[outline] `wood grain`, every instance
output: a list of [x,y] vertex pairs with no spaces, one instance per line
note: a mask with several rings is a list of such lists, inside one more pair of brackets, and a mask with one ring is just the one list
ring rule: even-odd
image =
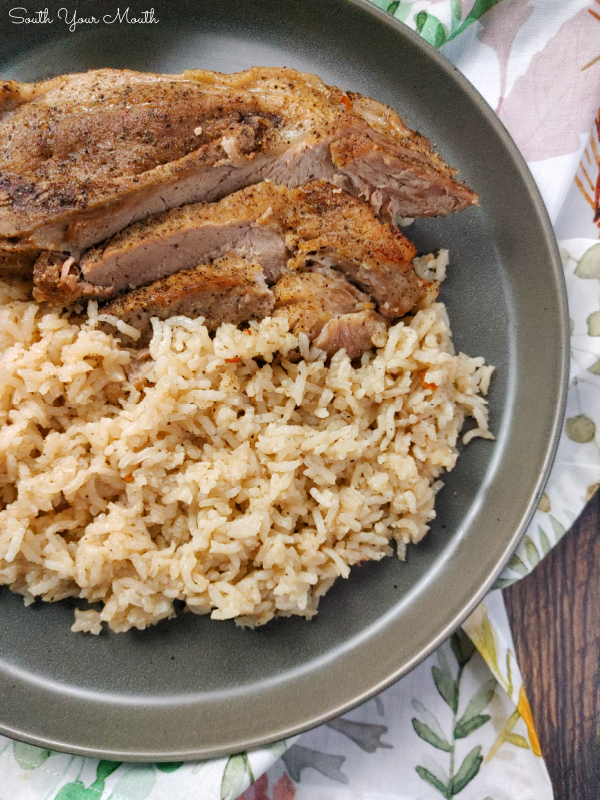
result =
[[600,607],[600,492],[590,502],[573,528],[532,574],[509,588],[504,593],[519,662],[544,756],[557,800],[599,800],[598,711],[598,674]]

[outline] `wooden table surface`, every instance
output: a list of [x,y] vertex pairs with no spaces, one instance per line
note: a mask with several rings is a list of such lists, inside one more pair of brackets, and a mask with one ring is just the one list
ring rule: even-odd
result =
[[523,676],[541,746],[557,800],[595,800],[599,799],[600,737],[598,707],[600,596],[600,491],[590,502],[575,525],[557,546],[538,566],[533,573],[504,592],[518,659]]

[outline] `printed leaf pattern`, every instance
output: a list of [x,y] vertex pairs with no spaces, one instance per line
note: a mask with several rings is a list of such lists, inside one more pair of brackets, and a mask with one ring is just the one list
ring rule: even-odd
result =
[[[481,713],[487,708],[494,695],[497,680],[490,679],[480,687],[467,703],[461,716],[457,720],[457,714],[460,703],[460,688],[464,670],[475,652],[475,646],[462,631],[453,635],[451,639],[451,650],[456,660],[456,679],[451,672],[442,649],[438,651],[439,666],[432,666],[432,678],[438,692],[450,707],[453,714],[451,736],[445,735],[440,724],[435,716],[429,712],[421,702],[413,699],[412,704],[422,719],[412,718],[413,729],[419,738],[438,750],[449,753],[449,775],[443,778],[439,769],[437,776],[428,766],[421,764],[415,768],[420,778],[434,788],[445,798],[452,798],[463,790],[479,772],[483,759],[481,754],[482,746],[478,745],[471,749],[455,773],[456,741],[465,739],[486,724],[492,717],[488,714]],[[494,653],[493,634],[491,635]]]
[[600,51],[600,25],[584,8],[566,21],[557,32],[532,59],[525,73],[517,79],[502,103],[500,117],[515,140],[526,161],[536,161],[576,152],[580,146],[580,135],[589,135],[597,110],[597,89],[598,73],[591,69],[583,69]]
[[578,277],[584,279],[600,279],[600,242],[587,250],[579,261],[574,273]]
[[435,47],[439,48],[446,42],[448,37],[447,32],[444,26],[434,15],[424,11],[420,11],[415,17],[416,28],[423,38]]
[[184,762],[159,762],[161,763],[156,763],[156,767],[161,771],[165,773],[170,773],[174,772],[183,766]]
[[479,648],[483,654],[485,650],[485,657],[496,671],[499,672],[496,649],[493,632],[492,630],[487,612],[484,612],[482,620],[481,630],[483,649]]
[[589,315],[586,321],[587,325],[587,332],[590,337],[600,337],[600,310],[598,310]]
[[[119,779],[115,785],[108,799],[109,800],[145,800],[153,789],[156,782],[156,770],[153,764],[136,764],[134,765],[128,765],[128,769]],[[98,800],[97,793],[94,800]]]
[[478,39],[494,49],[498,58],[499,66],[500,90],[496,113],[500,112],[506,91],[509,63],[515,38],[523,26],[534,11],[534,7],[527,0],[523,2],[508,2],[502,5],[497,5],[486,14],[481,21],[481,28],[478,34]]
[[452,651],[458,663],[459,667],[464,667],[472,656],[475,650],[475,646],[469,637],[461,630],[459,630],[452,635],[450,641]]
[[[416,31],[431,44],[438,48],[460,35],[474,23],[480,19],[502,0],[476,0],[471,4],[466,0],[463,5],[462,0],[450,0],[449,7],[450,14],[449,19],[450,25],[449,29],[437,16],[428,11],[422,9],[414,15],[413,20]],[[401,2],[397,0],[390,2],[386,0],[372,0],[373,3],[398,19],[404,22],[409,22],[409,15],[415,2]],[[433,3],[441,0],[432,0]],[[470,4],[470,10],[466,10]]]
[[535,545],[533,541],[530,536],[525,536],[524,541],[525,547],[530,565],[531,565],[532,569],[538,564],[540,560],[540,556]]
[[[104,793],[106,779],[121,766],[121,762],[116,762],[104,760],[100,760],[97,765],[96,770],[96,778],[92,784],[87,788],[78,777],[75,781],[65,784],[55,796],[55,800],[98,800]],[[137,796],[132,797],[121,795],[122,800],[144,800],[146,795]]]
[[480,714],[490,703],[494,694],[496,685],[496,680],[492,678],[484,684],[472,698],[467,705],[463,714],[457,724],[464,723]]
[[451,788],[452,790],[452,796],[459,794],[476,775],[480,768],[483,758],[481,755],[481,747],[477,746],[471,750],[462,763],[456,775],[452,780]]
[[[594,440],[596,433],[596,427],[594,422],[591,418],[584,414],[580,414],[567,420],[565,426],[566,435],[573,441],[580,444],[590,443]],[[598,320],[599,330],[597,334],[590,335],[600,335],[600,312],[598,312]]]
[[511,558],[507,565],[509,569],[513,570],[524,576],[528,574],[529,570],[517,553],[515,553]]
[[565,535],[566,531],[565,527],[553,516],[550,516],[551,524],[555,534],[557,538],[557,540],[561,538]]
[[13,750],[15,758],[18,763],[23,769],[32,770],[39,767],[52,755],[52,751],[24,743],[15,741],[13,744]]
[[381,741],[381,736],[387,733],[388,729],[386,726],[368,723],[357,722],[340,717],[327,723],[328,727],[339,732],[346,736],[366,752],[371,753],[375,752],[377,748],[391,748],[390,744]]
[[98,764],[96,772],[96,780],[103,783],[121,764],[121,762],[117,762],[104,760],[100,760]]
[[340,769],[345,760],[345,756],[323,753],[294,743],[282,757],[288,772],[294,781],[300,782],[302,771],[307,768],[311,767],[327,777],[344,784],[348,783],[348,778]]
[[418,736],[422,739],[438,749],[448,752],[452,750],[451,746],[445,738],[440,736],[425,724],[416,718],[412,718],[413,727]]
[[443,783],[427,769],[421,766],[417,766],[416,769],[417,774],[425,781],[440,792],[445,797],[449,797],[448,791],[449,787]]
[[518,579],[516,578],[509,578],[501,577],[496,580],[492,586],[492,590],[503,589],[516,583]]
[[98,796],[97,791],[86,788],[81,781],[77,780],[63,786],[56,796],[54,800],[97,800]]
[[490,715],[484,714],[486,715],[477,715],[467,720],[458,722],[454,729],[454,735],[455,739],[465,738],[491,719]]
[[548,554],[552,546],[548,537],[546,533],[542,527],[538,525],[538,531],[540,544],[542,549],[542,552],[544,556]]
[[462,24],[452,34],[451,38],[458,36],[460,34],[474,22],[478,20],[488,11],[498,4],[502,0],[476,0],[471,10]]
[[236,800],[243,791],[252,783],[254,778],[246,752],[236,755],[230,756],[225,767],[221,784],[221,800]]

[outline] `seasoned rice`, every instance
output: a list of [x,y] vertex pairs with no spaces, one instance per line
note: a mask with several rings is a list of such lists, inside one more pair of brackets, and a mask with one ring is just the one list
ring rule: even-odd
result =
[[457,441],[466,416],[473,417],[476,425],[463,438],[490,437],[485,396],[493,369],[480,359],[454,353],[444,304],[433,302],[392,327],[358,363],[351,363],[342,350],[327,363],[323,353],[289,332],[283,319],[266,319],[243,330],[224,324],[212,337],[200,321],[181,317],[154,323],[149,353],[126,349],[92,302],[77,318],[36,304],[20,286],[0,283],[0,583],[23,595],[26,602],[78,597],[100,606],[76,612],[72,630],[99,633],[105,621],[114,632],[145,627],[174,615],[174,601],[184,601],[191,611],[255,626],[281,615],[314,616],[320,599],[338,577],[348,577],[351,565],[396,554],[404,559],[407,544],[420,541],[435,515],[434,501],[442,472],[455,466]]

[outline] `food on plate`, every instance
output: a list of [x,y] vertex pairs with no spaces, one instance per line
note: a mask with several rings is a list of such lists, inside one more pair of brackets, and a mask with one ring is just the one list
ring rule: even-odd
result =
[[29,85],[4,82],[0,92],[0,579],[28,602],[76,597],[93,605],[77,611],[73,630],[100,633],[104,622],[115,632],[145,627],[175,614],[178,601],[192,611],[254,627],[285,615],[315,616],[321,595],[354,564],[404,551],[427,532],[442,472],[455,465],[458,438],[466,416],[476,423],[462,438],[490,437],[485,399],[493,367],[454,351],[445,306],[436,300],[448,261],[447,251],[420,256],[394,223],[397,217],[442,215],[477,204],[477,195],[392,110],[371,99],[324,85],[319,78],[287,69],[257,68],[233,75],[195,71],[173,76],[105,69]]
[[[223,323],[237,324],[251,320],[270,316],[274,308],[274,295],[267,287],[261,266],[234,254],[230,254],[195,268],[179,272],[117,298],[102,307],[103,316],[113,316],[113,325],[120,320],[134,329],[133,338],[121,332],[120,337],[123,342],[131,345],[146,346],[151,338],[152,331],[151,318],[166,319],[175,316],[184,316],[194,319],[201,316],[208,330],[215,330]],[[370,340],[366,349],[372,347]]]
[[216,200],[266,178],[291,188],[321,177],[368,201],[382,218],[442,215],[477,203],[477,194],[454,179],[455,172],[433,151],[425,138],[407,128],[395,111],[367,97],[325,85],[319,77],[289,69],[255,68],[234,75],[192,70],[180,75],[159,75],[109,69],[60,76],[37,84],[3,83],[0,101],[0,241],[12,248],[21,248],[26,262],[33,247],[77,255],[139,220],[184,204]]
[[274,286],[275,304],[275,318],[285,317],[290,331],[297,335],[303,332],[314,345],[330,356],[343,348],[352,360],[373,347],[373,339],[381,340],[387,326],[385,320],[373,310],[373,304],[368,296],[361,292],[337,271],[326,268],[318,268],[309,271],[288,273]]
[[136,223],[107,242],[88,251],[77,265],[72,257],[43,253],[34,266],[34,297],[40,301],[72,303],[80,297],[93,296],[107,297],[149,284],[153,281],[233,253],[262,265],[266,284],[272,285],[289,270],[310,268],[314,264],[334,266],[369,293],[385,317],[393,319],[401,316],[417,304],[431,289],[428,283],[416,275],[412,265],[416,250],[397,228],[379,220],[369,205],[324,181],[314,181],[292,190],[266,182],[246,188],[216,203],[188,205]]
[[[329,359],[301,333],[290,333],[284,317],[251,322],[244,330],[225,323],[212,336],[201,321],[180,317],[154,321],[149,351],[132,350],[104,329],[94,301],[83,319],[73,319],[61,310],[40,306],[14,285],[0,284],[0,364],[0,581],[29,601],[79,597],[101,606],[76,611],[74,630],[99,632],[104,622],[114,631],[142,628],[174,615],[176,601],[184,601],[190,610],[252,626],[290,613],[312,618],[322,596],[339,576],[347,577],[352,565],[394,554],[404,557],[407,543],[420,541],[435,515],[434,501],[443,471],[454,467],[457,443],[465,416],[474,416],[477,425],[464,437],[489,436],[485,398],[491,370],[482,359],[453,353],[445,306],[426,299],[422,309],[377,334],[375,346],[354,363],[342,349]],[[299,351],[302,357],[291,361],[287,354]]]

